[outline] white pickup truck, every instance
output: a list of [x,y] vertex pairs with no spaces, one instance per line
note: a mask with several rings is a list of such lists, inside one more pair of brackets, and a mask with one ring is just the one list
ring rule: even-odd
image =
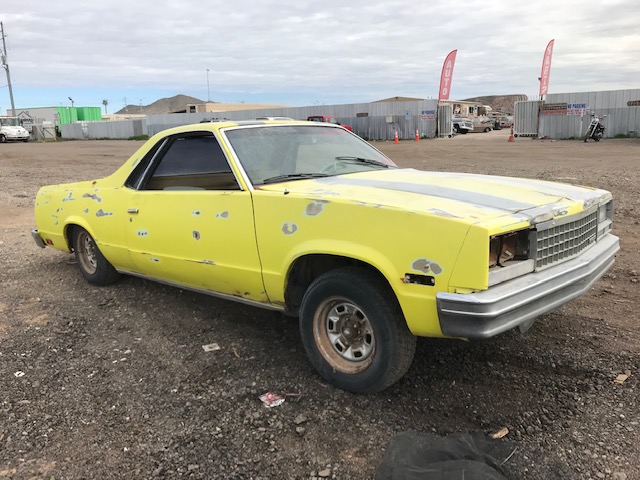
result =
[[26,129],[21,126],[20,121],[17,117],[0,117],[0,143],[5,143],[9,141],[18,141],[29,142],[30,134]]
[[452,119],[453,131],[457,134],[465,134],[469,132],[474,132],[474,125],[472,121],[468,118],[464,117],[455,117],[455,115]]

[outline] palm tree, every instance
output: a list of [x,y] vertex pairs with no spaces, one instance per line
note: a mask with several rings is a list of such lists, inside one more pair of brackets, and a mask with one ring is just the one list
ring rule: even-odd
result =
[[105,115],[107,114],[107,110],[108,100],[103,98],[102,103],[104,106],[105,111]]

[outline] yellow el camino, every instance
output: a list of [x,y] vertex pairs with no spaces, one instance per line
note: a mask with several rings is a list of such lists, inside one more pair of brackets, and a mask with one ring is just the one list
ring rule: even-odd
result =
[[338,387],[355,392],[377,392],[403,377],[414,357],[416,336],[483,339],[517,327],[525,331],[537,317],[582,294],[611,267],[620,244],[612,232],[612,197],[607,191],[536,180],[403,169],[359,137],[336,125],[290,121],[223,122],[176,127],[155,135],[113,174],[103,179],[43,187],[37,194],[35,209],[37,228],[32,233],[37,244],[75,253],[82,275],[93,285],[108,285],[125,273],[298,316],[301,335],[310,362],[324,378]]

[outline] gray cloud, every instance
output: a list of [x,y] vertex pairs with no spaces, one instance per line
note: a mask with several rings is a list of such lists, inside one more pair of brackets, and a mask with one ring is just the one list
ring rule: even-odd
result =
[[174,90],[178,93],[196,92],[202,97],[205,72],[208,67],[213,100],[229,91],[258,95],[267,103],[270,97],[291,95],[291,104],[299,104],[301,94],[327,102],[369,101],[392,95],[436,96],[442,63],[449,50],[458,49],[451,94],[457,98],[485,94],[516,93],[536,94],[543,51],[549,39],[556,38],[550,92],[639,88],[640,14],[636,0],[602,1],[589,5],[573,0],[561,2],[546,0],[518,6],[505,2],[470,0],[463,2],[386,0],[352,0],[348,2],[296,2],[276,0],[221,2],[186,0],[170,2],[143,0],[134,1],[86,2],[69,0],[58,2],[3,2],[1,17],[8,35],[9,59],[15,83],[25,88],[63,87],[120,90]]

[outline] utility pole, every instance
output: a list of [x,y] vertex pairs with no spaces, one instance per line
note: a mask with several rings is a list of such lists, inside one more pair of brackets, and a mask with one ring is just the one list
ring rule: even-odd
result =
[[0,58],[2,67],[6,70],[6,72],[8,87],[10,97],[12,116],[15,116],[15,107],[10,76],[9,66],[7,62],[7,51],[6,47],[5,36],[2,22],[0,22],[0,35],[2,38],[2,51],[0,51]]
[[210,100],[210,92],[209,75],[209,69],[206,69],[207,75],[207,90],[208,94],[207,101],[209,104]]

